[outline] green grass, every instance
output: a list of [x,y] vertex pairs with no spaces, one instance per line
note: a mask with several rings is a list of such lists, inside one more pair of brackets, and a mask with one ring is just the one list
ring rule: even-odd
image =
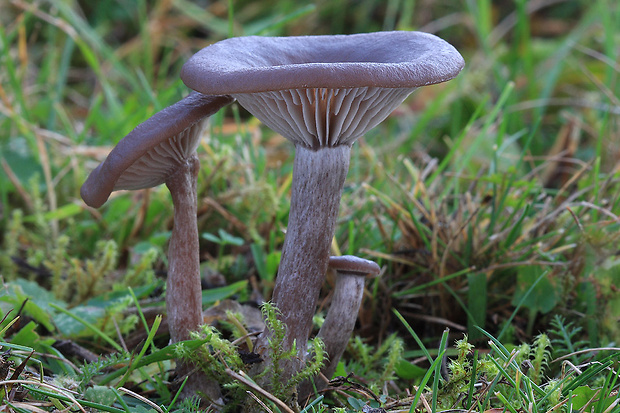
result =
[[[92,3],[42,2],[36,6],[17,0],[0,5],[0,276],[0,339],[3,351],[11,348],[9,379],[28,380],[29,394],[20,400],[6,388],[0,399],[15,411],[27,411],[19,403],[41,399],[61,410],[74,400],[102,411],[148,411],[147,404],[123,389],[131,390],[166,410],[192,411],[192,400],[177,400],[178,386],[171,386],[174,349],[167,345],[166,330],[154,327],[164,309],[165,250],[172,223],[172,207],[165,189],[116,194],[98,211],[85,206],[78,195],[82,182],[115,143],[141,122],[188,92],[179,79],[181,64],[199,48],[232,35],[289,35],[362,32],[391,29],[432,31],[456,45],[468,64],[454,81],[417,90],[396,112],[354,145],[333,252],[360,255],[379,262],[383,275],[369,281],[356,335],[338,373],[354,373],[338,391],[319,396],[307,411],[319,411],[339,406],[352,410],[366,404],[391,410],[447,409],[459,391],[466,396],[458,407],[480,411],[494,407],[515,411],[610,411],[617,408],[617,352],[580,353],[589,348],[614,348],[620,340],[620,298],[616,287],[620,282],[620,169],[619,6],[610,0],[543,3],[521,0],[499,6],[490,1],[442,2],[387,1],[297,2],[212,1],[207,8],[184,0]],[[235,104],[214,117],[200,149],[199,226],[204,274],[223,274],[228,286],[204,294],[205,307],[227,297],[242,302],[271,293],[286,226],[292,166],[292,147]],[[551,344],[535,377],[514,360],[537,357],[535,339],[546,332]],[[56,340],[69,340],[103,357],[88,364],[53,347]],[[478,353],[463,358],[453,344],[465,334]],[[442,353],[463,367],[440,371]],[[41,367],[55,382],[40,385]]]

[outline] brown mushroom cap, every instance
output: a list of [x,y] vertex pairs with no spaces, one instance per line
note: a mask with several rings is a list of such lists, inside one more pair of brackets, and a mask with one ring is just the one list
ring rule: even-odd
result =
[[380,269],[379,265],[372,261],[349,255],[342,256],[331,256],[329,260],[329,268],[341,273],[351,274],[363,276],[370,275],[377,275],[380,273]]
[[346,35],[304,36],[282,37],[261,37],[253,36],[232,38],[218,42],[199,51],[183,67],[181,77],[185,84],[191,88],[206,94],[227,94],[250,93],[300,88],[356,88],[360,87],[413,88],[446,81],[456,76],[464,66],[463,59],[453,46],[436,36],[420,32],[394,31]]
[[153,187],[163,183],[166,179],[181,163],[186,161],[195,151],[198,145],[203,120],[234,100],[229,96],[209,96],[193,92],[185,98],[157,113],[138,126],[118,143],[105,160],[91,172],[81,189],[81,196],[87,205],[97,208],[106,202],[112,191],[123,189],[139,189]]

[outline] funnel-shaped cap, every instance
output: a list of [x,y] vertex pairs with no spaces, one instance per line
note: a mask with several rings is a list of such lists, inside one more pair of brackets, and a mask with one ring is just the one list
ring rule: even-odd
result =
[[368,130],[377,125],[417,87],[447,81],[456,76],[464,66],[463,58],[450,44],[433,35],[417,32],[380,32],[350,35],[283,37],[244,37],[228,39],[214,44],[198,52],[184,65],[181,78],[191,88],[205,94],[230,94],[265,124],[295,143],[313,149],[325,146],[350,145]]
[[207,96],[194,92],[175,104],[162,110],[138,126],[118,143],[105,160],[91,172],[81,189],[81,196],[87,205],[98,208],[106,202],[112,191],[124,189],[132,190],[153,187],[163,183],[180,165],[188,160],[195,152],[199,143],[200,135],[207,118],[232,101],[231,96]]

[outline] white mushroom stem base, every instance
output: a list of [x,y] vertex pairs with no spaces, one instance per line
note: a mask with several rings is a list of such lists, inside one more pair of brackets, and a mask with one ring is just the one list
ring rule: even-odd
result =
[[[285,378],[300,370],[303,365],[306,351],[306,344],[310,333],[320,291],[327,269],[343,187],[348,170],[350,155],[350,145],[342,145],[334,147],[324,147],[314,150],[297,146],[295,155],[289,220],[279,269],[272,297],[272,301],[281,313],[281,319],[288,328],[283,350],[288,350],[296,343],[298,357],[288,366],[282,366]],[[268,330],[266,335],[259,340],[259,348],[266,344],[269,334]]]

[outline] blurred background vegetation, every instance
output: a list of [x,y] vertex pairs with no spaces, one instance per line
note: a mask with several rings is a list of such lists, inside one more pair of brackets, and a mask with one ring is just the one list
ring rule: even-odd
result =
[[[435,347],[446,325],[453,339],[468,333],[472,342],[485,346],[478,326],[515,345],[553,327],[549,324],[558,315],[576,330],[575,342],[582,347],[614,344],[620,340],[620,218],[620,64],[620,9],[614,0],[465,0],[461,2],[434,0],[251,1],[123,0],[82,1],[8,0],[0,4],[0,264],[4,287],[0,299],[3,316],[11,309],[36,322],[38,334],[56,338],[81,337],[98,350],[105,346],[79,325],[71,324],[51,302],[112,332],[111,317],[121,324],[123,335],[135,330],[137,322],[108,304],[133,287],[139,299],[161,310],[166,266],[165,249],[173,218],[166,188],[114,194],[100,211],[85,207],[78,191],[87,174],[104,158],[114,144],[146,118],[189,93],[178,77],[183,62],[199,49],[229,36],[338,34],[388,30],[419,30],[434,33],[452,43],[465,57],[466,69],[452,82],[419,89],[385,121],[354,146],[333,253],[354,254],[375,260],[384,268],[380,277],[369,280],[356,334],[369,343],[381,343],[392,333],[407,334],[392,310],[397,310],[425,342]],[[202,166],[199,182],[199,219],[205,288],[229,286],[224,295],[243,301],[269,298],[287,220],[293,146],[263,126],[236,104],[215,116],[199,150]],[[416,345],[407,338],[406,357],[419,356]],[[328,303],[329,291],[326,287],[320,310]]]

